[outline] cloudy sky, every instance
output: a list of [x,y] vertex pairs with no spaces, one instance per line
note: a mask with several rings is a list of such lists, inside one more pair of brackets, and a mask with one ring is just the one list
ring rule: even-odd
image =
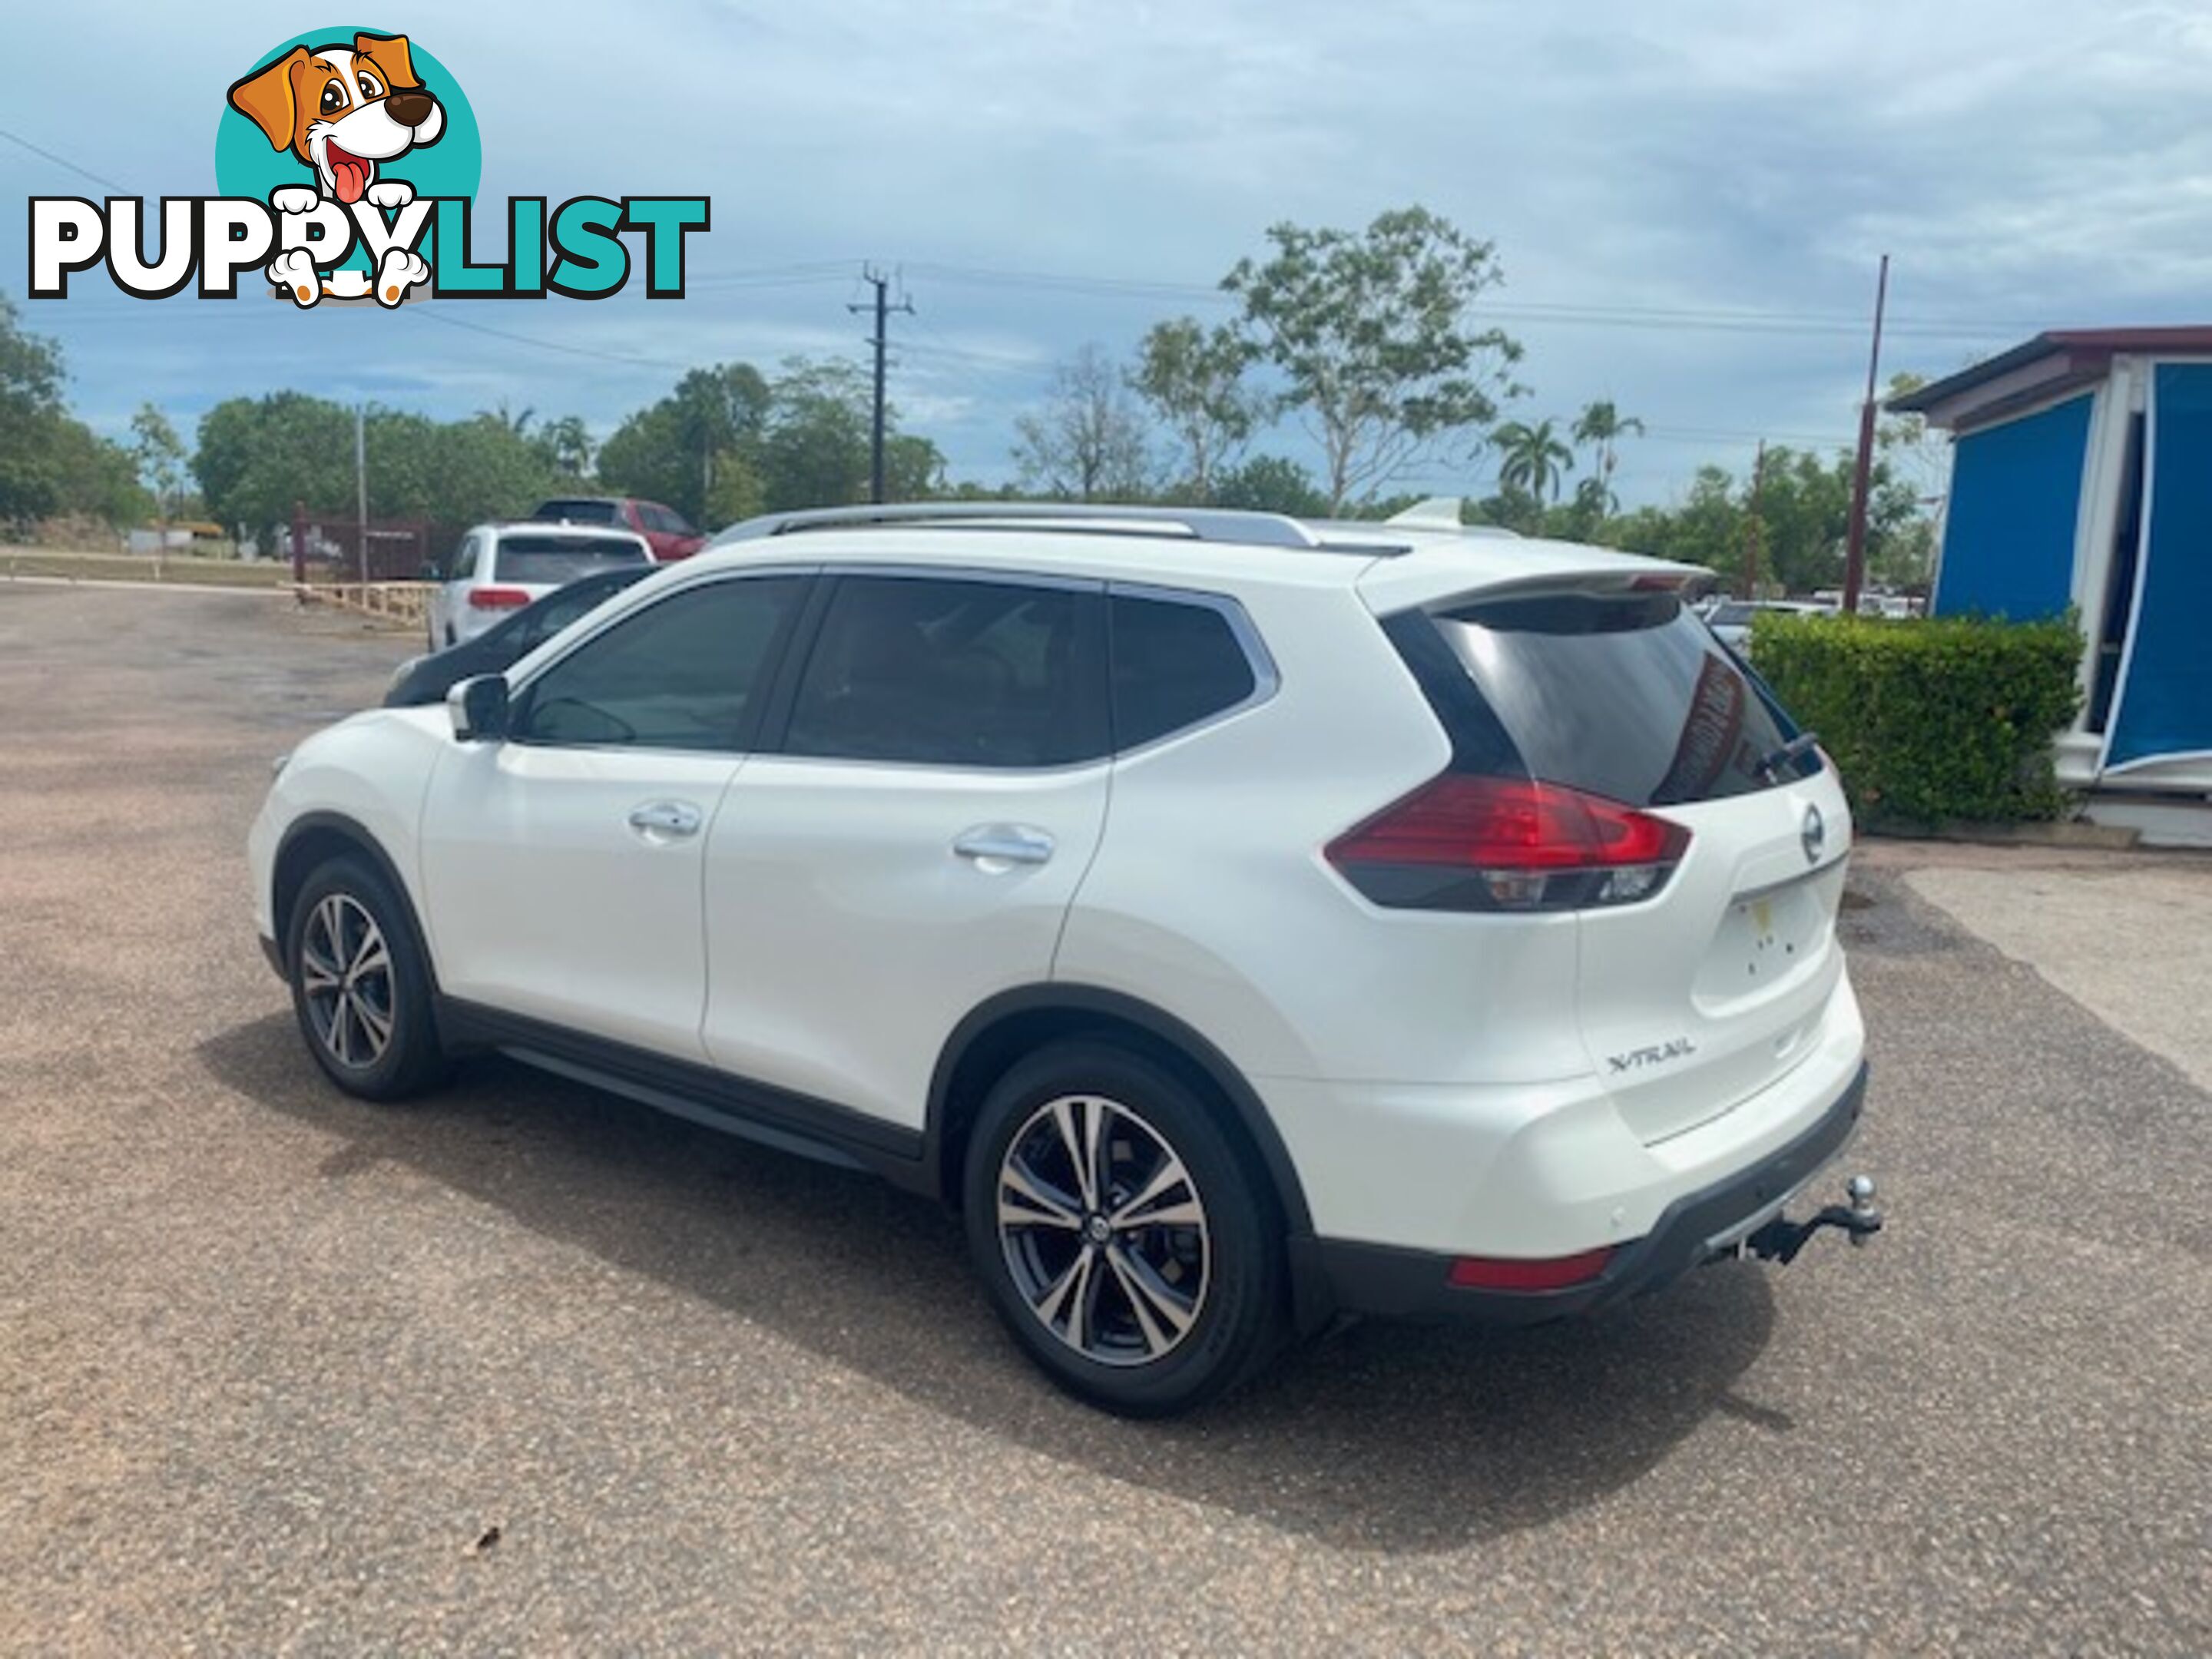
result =
[[[2041,0],[1876,0],[1822,9],[1743,0],[1533,6],[1464,0],[1003,1],[478,4],[355,17],[240,0],[216,8],[77,0],[13,9],[0,76],[0,130],[145,195],[207,193],[224,88],[276,41],[319,24],[410,33],[461,79],[483,131],[483,196],[708,193],[715,228],[692,240],[691,296],[680,302],[432,302],[393,314],[123,297],[95,270],[64,301],[27,303],[29,323],[64,344],[80,414],[113,433],[149,398],[185,421],[221,398],[289,387],[456,416],[499,404],[581,416],[601,434],[696,362],[860,351],[861,262],[898,267],[917,315],[896,319],[894,397],[965,477],[1003,478],[1012,416],[1042,396],[1053,363],[1090,340],[1121,353],[1163,314],[1225,315],[1213,284],[1273,222],[1358,226],[1384,207],[1419,202],[1495,243],[1505,280],[1485,307],[1527,346],[1525,416],[1562,415],[1602,395],[1651,428],[1624,456],[1620,487],[1630,501],[1667,500],[1704,460],[1745,465],[1753,439],[1849,441],[1878,254],[1894,256],[1889,368],[1941,374],[2048,325],[2212,321],[2212,7]],[[95,191],[83,177],[0,136],[0,198]],[[25,211],[0,211],[0,292],[26,287]],[[1481,463],[1407,479],[1440,490],[1488,487]],[[1293,428],[1270,446],[1311,454]]]

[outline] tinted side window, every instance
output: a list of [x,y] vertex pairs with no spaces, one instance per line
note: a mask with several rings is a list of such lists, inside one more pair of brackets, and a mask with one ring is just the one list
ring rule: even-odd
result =
[[551,744],[635,746],[732,751],[746,745],[776,642],[785,630],[806,585],[803,576],[764,576],[694,587],[647,607],[568,655],[532,684],[517,734],[522,740]]
[[520,647],[531,649],[597,608],[627,583],[587,577],[569,584],[530,605],[516,617],[514,624]]
[[640,510],[647,528],[656,532],[682,536],[695,533],[689,524],[673,510],[656,504],[642,504]]
[[790,754],[972,767],[1036,767],[1098,757],[1107,748],[1097,645],[1099,596],[1066,589],[939,578],[851,577],[840,580],[797,692],[784,750]]
[[1246,700],[1257,689],[1253,666],[1224,614],[1209,605],[1117,595],[1110,599],[1114,745],[1124,750],[1204,720]]
[[451,572],[451,580],[465,580],[474,574],[480,539],[473,534],[465,537],[455,556]]

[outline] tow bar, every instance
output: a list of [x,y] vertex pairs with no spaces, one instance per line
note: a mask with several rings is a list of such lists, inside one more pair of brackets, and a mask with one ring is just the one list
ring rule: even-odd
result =
[[1742,1251],[1759,1259],[1784,1266],[1793,1261],[1814,1235],[1823,1228],[1834,1227],[1845,1232],[1852,1247],[1861,1247],[1884,1226],[1882,1213],[1875,1206],[1875,1184],[1869,1176],[1854,1176],[1847,1184],[1848,1203],[1827,1206],[1807,1220],[1796,1223],[1779,1215],[1741,1240]]

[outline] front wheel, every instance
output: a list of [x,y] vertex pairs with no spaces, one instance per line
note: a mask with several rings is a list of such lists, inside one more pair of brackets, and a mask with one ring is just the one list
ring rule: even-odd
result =
[[383,878],[362,860],[341,856],[312,872],[295,901],[287,936],[287,960],[296,1018],[311,1053],[331,1080],[349,1093],[373,1100],[392,1101],[419,1092],[442,1074],[444,1060],[434,1023],[428,971],[406,909]]
[[1286,1324],[1280,1231],[1265,1190],[1206,1100],[1147,1057],[1104,1042],[1056,1044],[1018,1064],[989,1094],[969,1141],[963,1188],[970,1254],[1012,1334],[1056,1383],[1094,1404],[1125,1415],[1158,1417],[1191,1408],[1236,1385],[1276,1351]]

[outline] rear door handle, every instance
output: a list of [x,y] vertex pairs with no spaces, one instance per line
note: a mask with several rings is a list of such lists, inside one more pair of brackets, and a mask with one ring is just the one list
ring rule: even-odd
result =
[[632,810],[627,817],[629,826],[648,840],[686,838],[696,834],[703,822],[700,808],[690,803],[678,801],[658,801],[642,805]]
[[1029,826],[1001,823],[975,826],[960,835],[951,845],[954,854],[986,867],[1018,864],[1041,865],[1050,860],[1056,844],[1054,837],[1046,831]]

